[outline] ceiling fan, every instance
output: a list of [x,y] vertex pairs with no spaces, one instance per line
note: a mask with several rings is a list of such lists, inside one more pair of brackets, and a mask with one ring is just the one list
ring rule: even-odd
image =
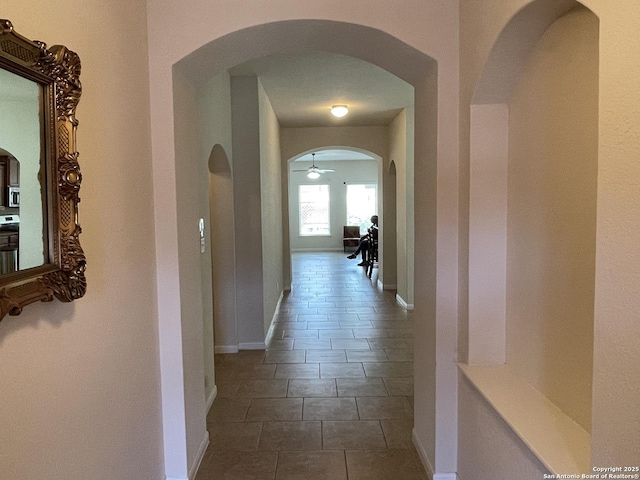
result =
[[312,155],[312,166],[307,169],[301,170],[292,170],[295,172],[307,172],[307,177],[311,179],[316,179],[320,177],[320,174],[324,173],[335,172],[335,169],[322,169],[316,166],[315,165],[315,152]]

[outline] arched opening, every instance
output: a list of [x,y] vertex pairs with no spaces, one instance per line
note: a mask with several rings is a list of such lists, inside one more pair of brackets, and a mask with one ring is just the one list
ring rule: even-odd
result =
[[[368,219],[375,214],[383,217],[380,207],[382,194],[380,186],[379,167],[382,157],[372,151],[346,145],[332,145],[309,149],[305,149],[288,160],[287,173],[288,177],[289,247],[288,255],[297,251],[342,251],[342,233],[344,225],[360,225],[363,233],[368,225]],[[325,235],[310,235],[303,233],[300,200],[300,190],[315,185],[325,185],[327,189],[329,210],[327,211],[329,224],[329,233]],[[355,187],[367,187],[367,197],[349,206],[349,190]],[[305,173],[314,161],[321,168],[329,170],[316,179],[309,179]],[[365,208],[360,213],[358,222],[349,221],[349,208]],[[315,160],[309,161],[312,154]]]
[[397,217],[397,171],[395,161],[392,159],[389,164],[386,175],[383,181],[383,190],[384,194],[383,199],[383,209],[385,213],[383,236],[381,251],[381,255],[385,262],[382,267],[383,271],[383,288],[390,290],[397,290],[397,278],[398,274],[397,255],[398,228]]
[[[235,255],[235,240],[233,223],[234,213],[234,207],[233,202],[228,202],[228,198],[233,198],[233,181],[228,157],[222,145],[216,144],[212,149],[208,164],[209,172],[209,199],[211,242],[212,289],[213,322],[214,330],[210,339],[215,346],[215,353],[229,353],[238,351],[237,327],[235,315],[235,306],[236,302],[234,261]],[[211,361],[210,365],[205,363],[205,370],[213,366],[212,359],[205,357],[205,361]],[[209,339],[205,338],[206,343]]]
[[[264,222],[259,178],[274,171],[262,171],[257,178],[260,144],[255,135],[249,143],[235,133],[237,115],[214,126],[211,120],[221,104],[227,113],[234,108],[233,94],[227,93],[235,88],[226,73],[228,69],[254,57],[303,48],[341,53],[374,63],[413,85],[416,97],[421,99],[415,110],[415,129],[422,132],[412,148],[420,162],[413,169],[423,182],[420,194],[420,206],[416,206],[415,216],[421,218],[421,239],[425,254],[415,259],[421,266],[417,270],[424,281],[414,283],[421,291],[415,295],[423,299],[423,315],[430,319],[435,318],[436,154],[436,64],[431,58],[382,32],[358,25],[318,21],[290,21],[252,27],[220,38],[202,47],[173,67],[176,166],[176,183],[181,194],[175,198],[179,213],[177,243],[180,254],[180,309],[182,318],[196,318],[202,315],[195,307],[193,300],[203,276],[191,251],[190,222],[196,221],[202,202],[203,189],[199,187],[202,169],[201,159],[210,154],[200,144],[205,132],[234,130],[232,148],[228,151],[232,170],[236,244],[235,270],[236,276],[236,311],[239,344],[246,333],[244,320],[251,322],[250,329],[259,335],[243,338],[251,346],[260,344],[260,334],[264,339],[265,299],[282,286],[275,277],[255,275],[255,269],[266,259],[277,262],[277,255],[264,255],[262,229]],[[170,415],[172,403],[179,412],[187,408],[167,397],[165,419],[169,436],[178,415]],[[203,102],[202,98],[215,99],[212,85],[226,83],[226,92],[219,101]],[[167,448],[167,465],[185,453],[182,449]],[[195,413],[187,418],[186,430],[195,432],[200,429]],[[257,105],[261,100],[260,86],[254,83],[252,97]],[[184,363],[185,372],[197,367],[186,352]],[[435,384],[420,390],[420,395],[435,396]],[[168,392],[172,380],[182,384],[182,378],[175,377],[164,381]],[[201,411],[194,401],[187,406],[193,412]],[[186,454],[191,458],[197,457],[198,452],[192,448]],[[202,289],[199,294],[206,296],[208,290]],[[192,439],[199,434],[186,434]],[[286,226],[285,218],[279,221]]]

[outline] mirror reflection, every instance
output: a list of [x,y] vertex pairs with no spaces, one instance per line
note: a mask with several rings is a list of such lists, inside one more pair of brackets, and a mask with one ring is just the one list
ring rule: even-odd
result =
[[82,90],[80,79],[81,65],[78,55],[61,44],[47,48],[44,42],[30,40],[16,33],[11,22],[0,18],[0,151],[0,321],[7,315],[20,315],[27,304],[56,300],[70,302],[83,297],[86,292],[86,258],[78,240],[82,230],[78,222],[79,193],[82,177],[79,164],[76,137],[78,122],[75,114]]
[[46,207],[43,184],[43,111],[42,88],[38,83],[6,70],[0,69],[0,151],[0,275],[2,275],[43,265],[47,257],[45,235]]

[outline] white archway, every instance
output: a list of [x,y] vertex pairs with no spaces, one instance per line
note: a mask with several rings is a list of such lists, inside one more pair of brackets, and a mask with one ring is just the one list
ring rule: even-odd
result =
[[[414,86],[417,101],[415,109],[415,131],[420,131],[415,140],[415,158],[419,158],[410,177],[420,178],[421,188],[416,194],[416,237],[420,238],[420,255],[416,255],[416,298],[421,298],[415,313],[422,319],[416,333],[426,345],[436,337],[436,249],[437,122],[437,73],[435,60],[384,32],[365,26],[332,21],[295,20],[255,26],[220,37],[201,47],[173,67],[175,175],[177,188],[176,205],[178,268],[178,290],[159,284],[160,347],[161,351],[166,470],[168,475],[183,475],[187,465],[196,465],[206,443],[207,436],[204,426],[205,402],[200,396],[202,373],[201,357],[183,347],[182,340],[197,335],[197,325],[192,321],[204,315],[195,298],[206,294],[201,287],[205,273],[199,266],[199,256],[192,243],[191,223],[196,222],[205,203],[205,188],[201,186],[204,160],[210,153],[202,148],[198,132],[202,109],[207,107],[201,101],[211,80],[225,73],[229,68],[255,57],[301,49],[315,49],[348,55],[365,60],[385,69]],[[436,373],[435,349],[427,348],[416,353],[416,407],[417,415],[415,436],[425,463],[450,462],[454,452],[446,453],[455,443],[455,364],[439,367],[440,373]],[[231,153],[234,182],[234,198],[256,199],[255,190],[241,191],[243,183],[240,178],[250,172],[246,168],[236,171],[235,147]],[[260,221],[252,217],[260,208],[254,203],[250,211],[236,211],[234,215],[245,215],[247,225],[260,236]],[[447,335],[442,346],[443,351],[455,351],[455,339]],[[436,390],[435,376],[453,387]],[[241,254],[235,272],[246,272]],[[436,394],[442,395],[440,411],[435,412]],[[161,241],[159,255],[173,243]],[[179,311],[176,316],[174,298],[179,293]],[[442,463],[442,471],[451,471],[454,466]],[[436,457],[435,443],[442,444]],[[246,244],[241,252],[253,251]],[[241,237],[252,238],[250,230]]]

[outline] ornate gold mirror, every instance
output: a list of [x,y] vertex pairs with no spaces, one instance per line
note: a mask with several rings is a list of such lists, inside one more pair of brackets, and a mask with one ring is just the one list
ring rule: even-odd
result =
[[38,301],[51,301],[54,297],[66,303],[82,297],[86,290],[85,268],[86,260],[79,242],[78,207],[81,176],[77,159],[75,110],[81,94],[79,55],[62,46],[47,47],[43,42],[29,40],[16,33],[8,20],[0,20],[0,320],[7,315],[18,315],[26,305]]

